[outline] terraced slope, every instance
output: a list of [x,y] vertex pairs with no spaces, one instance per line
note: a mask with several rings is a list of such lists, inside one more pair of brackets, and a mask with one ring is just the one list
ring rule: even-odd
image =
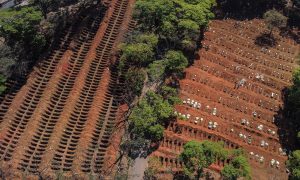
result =
[[[291,85],[292,72],[296,65],[295,58],[299,51],[299,46],[292,39],[280,37],[276,34],[278,44],[270,49],[255,45],[256,38],[262,33],[266,31],[265,26],[261,20],[242,21],[226,20],[216,20],[211,23],[202,43],[203,47],[199,52],[199,57],[190,68],[186,68],[186,78],[180,81],[180,94],[183,104],[176,107],[177,120],[169,125],[165,133],[164,139],[159,148],[153,155],[159,157],[165,168],[172,168],[176,171],[181,169],[182,163],[177,158],[182,150],[184,143],[190,140],[208,140],[225,142],[226,148],[234,148],[243,147],[247,152],[252,168],[253,179],[287,179],[285,164],[287,157],[284,152],[286,145],[293,144],[286,137],[289,133],[287,127],[288,123],[280,114],[283,105],[282,94],[285,88]],[[222,166],[228,162],[219,161],[210,168],[219,171]]]
[[86,177],[90,174],[100,176],[103,168],[107,148],[110,143],[111,133],[114,127],[119,105],[121,101],[120,96],[122,92],[123,79],[118,72],[116,68],[119,60],[115,56],[115,48],[122,39],[130,24],[131,14],[133,1],[127,0],[112,0],[106,2],[107,6],[100,5],[87,16],[82,17],[66,31],[57,49],[52,52],[48,59],[43,61],[40,67],[30,75],[26,85],[22,87],[13,99],[5,97],[1,105],[7,111],[1,111],[0,147],[1,169],[8,174],[18,175],[23,174],[34,174],[46,177],[53,177],[60,173],[66,176],[73,176]]

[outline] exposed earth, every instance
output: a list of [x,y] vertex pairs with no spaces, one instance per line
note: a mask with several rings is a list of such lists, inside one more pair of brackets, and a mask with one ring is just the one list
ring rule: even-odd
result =
[[[169,125],[164,134],[164,138],[157,151],[153,152],[152,156],[159,157],[163,166],[161,179],[172,178],[169,172],[171,168],[173,172],[180,171],[183,163],[178,160],[178,156],[183,149],[184,143],[191,140],[200,140],[223,141],[228,149],[243,147],[246,151],[252,168],[252,179],[268,179],[288,179],[285,164],[289,147],[293,143],[288,137],[293,134],[288,129],[289,123],[282,115],[284,90],[291,85],[292,71],[298,66],[295,59],[299,52],[299,47],[294,40],[288,37],[282,37],[275,33],[276,43],[274,47],[257,45],[257,38],[267,31],[262,20],[257,19],[241,21],[229,19],[225,20],[215,20],[211,22],[202,43],[203,47],[198,53],[193,65],[185,70],[185,78],[180,81],[180,96],[183,103],[176,107],[177,120]],[[228,161],[219,161],[210,167],[211,170],[219,171]]]

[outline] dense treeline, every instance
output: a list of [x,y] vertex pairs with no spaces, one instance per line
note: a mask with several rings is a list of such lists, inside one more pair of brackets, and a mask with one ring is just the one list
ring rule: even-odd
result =
[[[11,78],[17,80],[25,76],[27,72],[31,69],[33,65],[49,47],[64,27],[66,20],[72,20],[72,17],[64,17],[74,15],[76,12],[88,7],[93,4],[92,0],[85,1],[77,0],[32,0],[28,6],[10,8],[8,9],[0,9],[0,95],[6,89],[5,84],[6,79]],[[71,5],[81,2],[80,7],[76,7],[71,14],[65,6]]]
[[[300,148],[299,144],[300,140],[300,70],[299,68],[294,72],[293,77],[293,85],[292,87],[288,89],[286,105],[286,110],[288,114],[287,115],[292,122],[293,126],[292,126],[297,133],[296,137],[294,137],[296,140],[296,150],[290,154],[289,159],[287,162],[287,167],[288,167],[290,171],[291,179],[300,179]],[[300,57],[297,58],[300,59]]]

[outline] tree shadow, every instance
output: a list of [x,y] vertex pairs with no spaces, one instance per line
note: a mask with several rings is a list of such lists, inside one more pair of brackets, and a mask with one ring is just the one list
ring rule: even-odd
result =
[[278,129],[277,133],[279,136],[279,143],[281,144],[283,153],[287,155],[292,151],[298,148],[299,144],[298,145],[296,137],[297,135],[297,123],[294,122],[300,121],[300,114],[295,113],[294,109],[290,104],[287,99],[288,99],[289,92],[289,88],[284,88],[281,92],[283,96],[282,99],[284,103],[282,107],[278,110],[276,115],[274,117],[274,122]]
[[264,12],[269,9],[282,9],[286,6],[284,1],[272,0],[263,1],[245,0],[217,0],[217,6],[215,9],[216,18],[218,19],[229,18],[239,20],[244,20],[249,19],[258,18],[262,17]]
[[[300,31],[298,30],[296,30],[291,27],[288,27],[280,29],[280,36],[287,38],[291,38],[292,39],[298,44],[300,44]],[[298,28],[299,30],[299,27]]]
[[260,34],[260,35],[256,37],[255,42],[256,45],[262,47],[273,47],[277,45],[277,41],[275,37],[272,34],[268,33],[264,33]]

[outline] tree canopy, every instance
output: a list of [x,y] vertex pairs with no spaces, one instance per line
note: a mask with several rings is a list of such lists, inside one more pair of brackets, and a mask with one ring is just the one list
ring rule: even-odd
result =
[[182,153],[181,153],[179,157],[183,161],[184,165],[183,170],[184,168],[184,173],[192,179],[199,179],[202,173],[204,168],[206,168],[216,161],[216,159],[225,159],[228,155],[228,151],[223,148],[223,144],[221,143],[217,143],[209,141],[198,142],[196,141],[189,141],[184,145],[184,149]]
[[239,177],[245,177],[248,179],[250,179],[250,166],[246,157],[242,155],[240,155],[233,158],[230,164],[226,165],[225,166],[222,171],[221,173],[224,178],[224,179],[233,180],[237,179]]
[[287,162],[287,167],[290,169],[291,173],[291,179],[296,179],[294,180],[300,179],[300,150],[297,150],[293,152],[292,153],[290,156],[288,161]]
[[286,26],[287,24],[287,17],[286,17],[277,11],[275,10],[270,10],[266,12],[263,17],[265,22],[267,26],[270,31],[270,35],[271,34],[274,28],[282,28]]
[[169,103],[167,99],[165,99],[160,95],[150,91],[146,96],[133,110],[129,118],[129,122],[131,123],[131,131],[135,137],[142,137],[146,139],[150,139],[152,141],[156,141],[160,140],[163,136],[164,126],[167,121],[173,114],[173,106]]
[[214,18],[214,14],[210,11],[211,7],[215,5],[215,0],[155,0],[151,1],[145,0],[138,0],[136,3],[136,11],[135,16],[141,26],[142,29],[150,32],[154,32],[162,38],[166,39],[173,42],[180,42],[184,40],[192,41],[197,39],[199,35],[201,27],[203,27],[207,25],[210,19]]
[[165,61],[166,65],[166,67],[167,71],[175,73],[179,73],[183,71],[187,66],[188,64],[188,60],[181,51],[177,51],[171,50],[167,52],[163,60]]
[[7,71],[8,67],[11,67],[14,63],[19,70],[13,72],[16,74],[20,74],[28,68],[27,66],[29,62],[32,62],[33,60],[38,58],[41,52],[46,46],[46,39],[44,35],[39,32],[39,26],[42,19],[42,14],[37,8],[33,7],[23,7],[21,8],[0,10],[0,37],[5,38],[4,47],[9,50],[4,53],[0,49],[0,57],[5,68],[6,69],[1,71],[6,71],[4,74],[7,75]]
[[221,172],[223,178],[229,180],[235,180],[239,177],[245,177],[250,180],[250,166],[243,150],[239,149],[235,150],[228,150],[224,148],[224,144],[221,142],[204,141],[200,142],[194,141],[188,141],[184,146],[184,151],[180,154],[179,158],[184,164],[183,170],[185,175],[186,175],[191,179],[199,179],[203,173],[203,169],[208,167],[212,164],[216,162],[216,160],[220,160],[231,159],[230,163],[223,168]]
[[1,10],[0,13],[0,36],[4,37],[8,42],[12,43],[19,42],[23,43],[27,45],[40,46],[39,42],[43,40],[43,36],[39,34],[38,33],[38,26],[40,22],[42,19],[42,15],[40,11],[33,7],[22,7],[24,8],[17,9],[13,9]]

